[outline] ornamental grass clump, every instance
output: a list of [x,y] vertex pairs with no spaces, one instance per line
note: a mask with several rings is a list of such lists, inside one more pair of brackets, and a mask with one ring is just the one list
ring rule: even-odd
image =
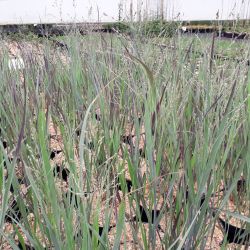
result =
[[[33,40],[33,47],[16,46],[10,41],[1,41],[0,76],[0,129],[0,187],[1,193],[0,208],[0,242],[3,247],[31,246],[35,249],[116,249],[120,247],[147,249],[206,249],[220,240],[225,247],[228,243],[225,231],[223,239],[217,222],[220,217],[249,231],[249,193],[250,140],[249,136],[250,112],[250,81],[249,66],[244,63],[239,64],[231,60],[221,60],[214,57],[220,42],[214,38],[208,39],[193,38],[190,42],[179,34],[172,37],[146,36],[143,40],[141,34],[90,34],[83,36],[77,31],[62,38],[68,49],[56,47],[48,38]],[[25,67],[12,69],[8,67],[9,49],[23,59]],[[241,54],[243,62],[249,58],[249,44]],[[244,179],[244,190],[237,188],[239,179]],[[196,54],[197,47],[202,52]]]

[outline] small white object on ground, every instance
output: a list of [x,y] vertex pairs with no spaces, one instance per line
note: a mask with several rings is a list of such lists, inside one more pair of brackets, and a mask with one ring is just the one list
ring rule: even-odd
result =
[[21,57],[17,57],[15,58],[9,59],[8,66],[10,70],[20,70],[25,68],[24,62],[22,58]]
[[187,29],[187,27],[186,26],[182,26],[181,28],[184,33]]

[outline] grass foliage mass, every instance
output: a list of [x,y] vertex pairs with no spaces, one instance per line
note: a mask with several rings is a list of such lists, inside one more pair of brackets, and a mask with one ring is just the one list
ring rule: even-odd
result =
[[[68,49],[57,47],[46,38],[31,42],[32,48],[21,40],[16,47],[26,67],[16,70],[8,66],[10,55],[6,40],[1,40],[0,75],[0,188],[1,192],[0,215],[0,242],[16,249],[27,244],[37,249],[112,249],[125,248],[138,249],[205,249],[215,236],[216,219],[222,212],[227,219],[232,218],[249,231],[250,165],[250,72],[246,62],[250,55],[249,45],[245,44],[240,54],[241,63],[231,60],[224,60],[213,57],[221,41],[212,38],[204,40],[195,36],[191,39],[184,38],[172,28],[166,32],[155,22],[149,30],[144,27],[145,32],[117,34],[89,34],[82,37],[77,31],[62,38]],[[69,174],[66,182],[52,170],[57,166],[67,169]],[[20,211],[18,219],[10,205],[14,199]],[[7,231],[6,218],[11,218],[13,227],[11,231]],[[240,179],[244,179],[244,190],[240,192],[238,185]],[[227,53],[234,47],[237,41],[231,41]],[[225,237],[221,247],[227,248],[227,242]],[[232,199],[234,203],[233,210],[228,206]],[[201,55],[194,52],[198,45]],[[51,152],[57,150],[52,156],[57,160],[51,160]]]

